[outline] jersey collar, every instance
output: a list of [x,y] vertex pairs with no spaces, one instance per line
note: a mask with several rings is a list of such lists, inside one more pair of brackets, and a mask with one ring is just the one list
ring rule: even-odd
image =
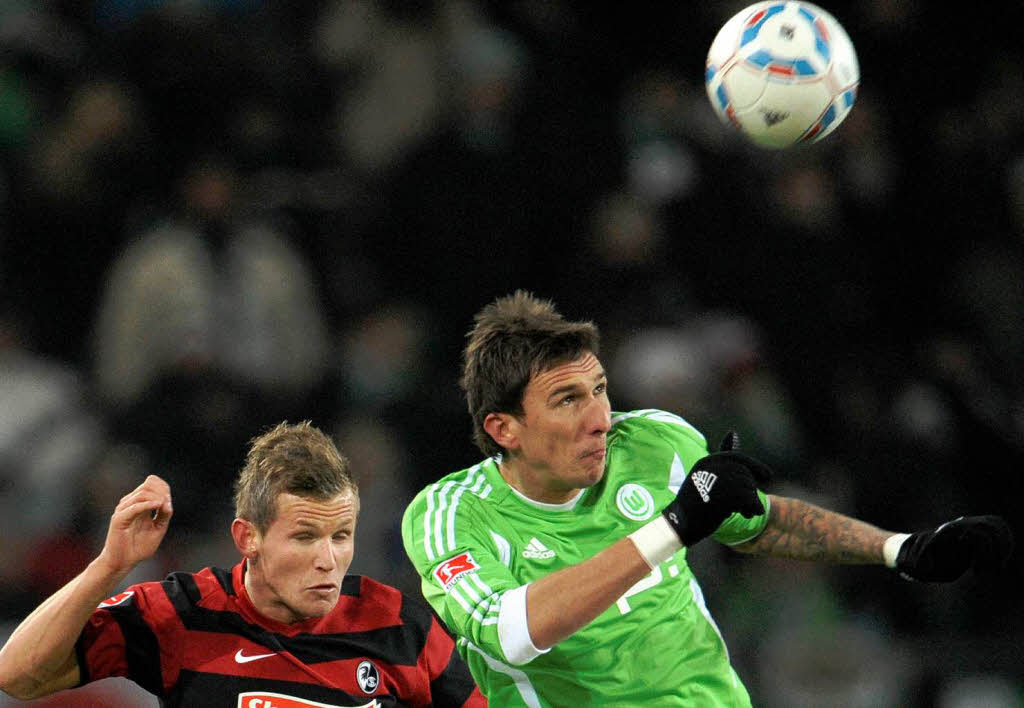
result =
[[254,605],[245,587],[244,579],[247,568],[247,559],[244,559],[233,568],[233,585],[238,601],[239,614],[249,622],[260,626],[275,633],[290,636],[314,631],[317,626],[328,618],[337,610],[337,606],[329,613],[322,617],[314,617],[290,624],[283,623],[263,615]]
[[564,512],[573,511],[587,492],[587,488],[582,489],[569,501],[561,503],[546,503],[531,499],[508,484],[502,475],[498,466],[499,458],[493,457],[484,461],[481,465],[487,480],[493,489],[494,501],[499,503],[504,501],[506,497],[531,508],[546,512]]

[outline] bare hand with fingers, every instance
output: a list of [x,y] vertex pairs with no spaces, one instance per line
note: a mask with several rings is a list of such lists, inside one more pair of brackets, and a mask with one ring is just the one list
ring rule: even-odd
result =
[[111,518],[104,547],[99,558],[114,572],[125,575],[139,563],[151,557],[156,551],[165,536],[173,512],[169,485],[163,479],[151,474],[141,485],[120,500]]

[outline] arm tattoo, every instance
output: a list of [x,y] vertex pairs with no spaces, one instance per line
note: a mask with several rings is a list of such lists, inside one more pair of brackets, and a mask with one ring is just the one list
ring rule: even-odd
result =
[[797,499],[772,495],[769,519],[764,531],[757,538],[733,548],[737,551],[782,558],[852,564],[883,563],[882,548],[890,533],[866,523]]

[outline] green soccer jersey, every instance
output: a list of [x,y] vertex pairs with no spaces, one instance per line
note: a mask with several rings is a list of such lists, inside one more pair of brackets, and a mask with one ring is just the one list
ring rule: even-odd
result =
[[[529,583],[561,568],[580,563],[648,522],[671,502],[693,463],[708,453],[705,438],[681,417],[657,409],[612,414],[604,478],[566,504],[550,505],[529,500],[504,482],[494,458],[447,476],[422,490],[405,511],[402,528],[405,549],[421,576],[424,596],[458,638],[458,648],[492,706],[750,706],[748,694],[730,665],[725,644],[704,603],[701,590],[685,560],[685,548],[651,572],[588,625],[544,652],[533,646],[526,624],[526,589]],[[766,515],[746,519],[735,513],[713,535],[724,544],[738,544],[755,536],[765,527]]]

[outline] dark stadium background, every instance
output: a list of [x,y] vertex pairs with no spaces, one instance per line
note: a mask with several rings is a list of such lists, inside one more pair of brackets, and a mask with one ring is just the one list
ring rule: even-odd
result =
[[[401,510],[419,486],[478,458],[456,382],[464,333],[482,304],[521,287],[553,299],[567,315],[599,323],[615,408],[664,407],[682,414],[715,441],[730,427],[778,471],[769,491],[799,495],[891,529],[911,531],[963,514],[1002,513],[1024,539],[1024,62],[1019,3],[953,7],[916,0],[830,3],[858,49],[863,82],[857,106],[838,131],[817,147],[776,153],[751,149],[716,122],[702,90],[703,57],[719,25],[744,3],[618,3],[600,8],[577,2],[338,2],[101,0],[90,3],[26,0],[0,5],[0,610],[3,634],[96,554],[115,501],[149,472],[165,476],[175,491],[175,519],[160,555],[131,580],[236,561],[228,536],[230,484],[250,437],[276,421],[310,419],[336,436],[361,475],[364,510],[354,568],[418,593],[397,534]],[[824,568],[744,558],[700,545],[692,562],[756,706],[1009,706],[1023,703],[1021,552],[1005,576],[932,587],[908,583],[879,568]],[[233,244],[248,221],[272,239],[247,241],[247,267],[270,285],[234,296]],[[216,264],[208,272],[152,236],[169,219]],[[117,683],[45,705],[125,704]]]

